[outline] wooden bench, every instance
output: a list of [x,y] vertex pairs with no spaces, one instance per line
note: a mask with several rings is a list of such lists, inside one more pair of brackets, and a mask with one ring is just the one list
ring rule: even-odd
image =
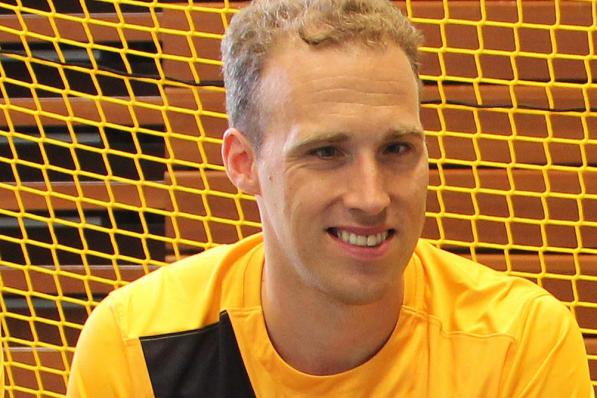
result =
[[[173,31],[194,28],[218,36],[225,30],[220,14],[165,8],[154,11],[163,33],[140,29],[119,29],[117,14],[92,14],[88,21],[58,17],[54,28],[47,16],[22,15],[31,34],[27,40],[49,54],[40,37],[55,37],[55,28],[64,39],[87,43],[89,31],[95,43],[119,43],[124,35],[132,48],[150,51],[156,39],[162,44],[164,78],[213,84],[212,88],[174,84],[163,88],[140,80],[132,86],[135,102],[117,75],[105,73],[99,87],[112,97],[97,100],[59,93],[65,87],[59,75],[45,67],[42,82],[49,87],[36,100],[27,86],[9,85],[10,96],[0,103],[0,130],[40,136],[40,123],[53,144],[46,147],[51,163],[75,172],[73,152],[84,172],[77,181],[70,173],[51,172],[47,182],[41,169],[32,166],[44,161],[35,140],[17,140],[17,152],[31,164],[19,164],[20,186],[10,180],[14,169],[12,164],[0,161],[0,201],[7,212],[37,214],[42,219],[26,221],[29,235],[43,244],[31,245],[24,242],[20,224],[7,220],[0,244],[3,259],[14,265],[1,267],[6,301],[9,305],[8,325],[13,363],[23,364],[10,370],[15,385],[64,393],[65,371],[73,353],[55,348],[30,349],[17,340],[31,340],[34,327],[40,341],[55,347],[74,346],[82,323],[95,302],[114,289],[166,263],[202,250],[213,243],[233,242],[258,230],[258,212],[254,201],[238,193],[221,170],[219,139],[227,124],[219,63],[219,41],[211,37],[187,37]],[[568,89],[557,82],[587,82],[587,73],[581,57],[590,53],[588,33],[578,30],[559,30],[552,39],[547,30],[508,27],[518,21],[517,3],[485,1],[487,20],[496,22],[479,28],[481,13],[478,2],[458,2],[412,1],[412,14],[426,36],[422,73],[424,81],[422,119],[428,134],[431,174],[425,237],[435,241],[442,238],[444,247],[502,271],[512,271],[536,281],[564,302],[581,302],[574,312],[584,330],[597,330],[597,310],[582,303],[597,303],[597,258],[593,255],[578,255],[576,270],[574,248],[597,248],[597,118],[570,113],[510,112],[514,97],[517,105],[542,108],[584,108],[586,97],[594,105],[597,89]],[[560,4],[560,23],[589,29],[592,24],[590,3],[566,2]],[[542,24],[555,22],[554,5],[544,0],[523,2],[523,22]],[[21,21],[13,15],[0,15],[0,43],[18,49]],[[104,141],[97,125],[112,128],[104,138],[122,152],[109,158],[113,179],[101,181],[105,158],[90,149]],[[99,90],[90,78],[73,70],[67,74],[71,88],[90,95]],[[143,27],[155,26],[151,13],[126,11],[124,21]],[[91,253],[82,261],[82,237],[75,225],[83,220],[98,227],[84,235],[91,245]],[[57,220],[73,221],[53,224],[59,246],[48,240],[48,226],[40,221],[55,211]],[[133,69],[145,73],[159,73],[152,60],[139,58]],[[90,145],[73,151],[58,142],[71,142],[74,135]],[[140,163],[125,155],[139,151],[160,161]],[[546,251],[541,255],[523,249],[540,249],[546,245],[570,249],[569,253]],[[515,49],[515,30],[520,44],[515,73],[508,52]],[[585,339],[589,352],[597,355],[597,337],[587,334]],[[14,63],[8,72],[27,81],[25,70]],[[63,319],[52,297],[72,297],[71,302],[62,302]],[[6,139],[0,142],[0,156],[12,157]],[[28,297],[32,295],[38,321],[33,323]],[[104,232],[114,224],[132,235]],[[506,256],[496,248],[510,243],[514,246]],[[443,26],[430,20],[450,17],[451,22]],[[591,361],[592,378],[597,380],[597,361]],[[564,57],[549,60],[554,46]],[[224,4],[211,2],[195,6],[221,8]],[[520,85],[502,86],[516,76]],[[443,94],[452,104],[438,106]],[[597,63],[591,63],[591,76],[597,76]],[[126,251],[117,253],[112,238]],[[149,230],[138,229],[142,217]],[[576,227],[581,213],[586,225]],[[482,108],[457,105],[481,103]],[[184,59],[194,52],[197,62]],[[559,223],[542,223],[547,216]],[[578,146],[579,139],[594,140]],[[472,252],[468,246],[482,241]],[[112,52],[104,51],[106,63]],[[484,79],[476,78],[481,67]],[[138,209],[152,209],[142,215]],[[515,190],[509,198],[504,193]]]

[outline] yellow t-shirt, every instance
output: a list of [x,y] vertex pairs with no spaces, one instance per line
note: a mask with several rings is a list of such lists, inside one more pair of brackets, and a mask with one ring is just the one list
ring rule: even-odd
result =
[[165,267],[113,293],[98,306],[84,327],[75,353],[67,397],[245,397],[443,397],[486,398],[499,397],[584,398],[593,397],[586,354],[579,328],[568,310],[544,290],[525,280],[506,276],[420,241],[404,275],[405,294],[399,320],[390,339],[376,355],[360,366],[337,375],[315,376],[301,373],[284,362],[274,349],[268,337],[260,303],[261,274],[264,256],[261,235],[256,235],[233,245],[222,246]]

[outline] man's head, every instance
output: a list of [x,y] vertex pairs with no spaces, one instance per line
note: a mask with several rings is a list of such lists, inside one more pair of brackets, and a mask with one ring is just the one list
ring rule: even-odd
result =
[[[426,147],[419,115],[418,83],[414,47],[410,53],[375,27],[387,24],[387,14],[395,15],[391,5],[382,0],[308,0],[292,0],[287,3],[304,3],[317,10],[323,9],[344,15],[343,29],[334,28],[323,15],[294,11],[300,24],[281,11],[277,15],[285,22],[253,21],[263,29],[296,25],[295,34],[280,33],[260,60],[256,84],[245,98],[248,115],[236,115],[224,137],[222,152],[227,173],[233,183],[243,191],[256,196],[262,221],[266,263],[265,286],[296,298],[306,295],[325,296],[327,300],[352,304],[368,304],[395,295],[400,286],[401,274],[410,259],[423,227],[428,172]],[[251,120],[256,114],[259,119],[260,135],[259,149],[242,125],[244,116]],[[226,47],[244,46],[253,39],[249,34],[228,37]],[[368,18],[369,32],[362,38],[356,25],[362,26]],[[239,94],[238,90],[229,94],[232,103]],[[235,52],[231,50],[227,63]]]
[[356,44],[379,48],[392,44],[402,49],[406,55],[415,75],[418,80],[418,47],[421,43],[422,36],[401,13],[396,7],[386,0],[254,0],[251,5],[235,16],[227,31],[222,44],[222,55],[224,63],[224,78],[227,91],[227,109],[231,126],[239,130],[249,139],[258,154],[263,140],[264,125],[272,112],[269,105],[263,101],[261,93],[261,76],[265,65],[274,48],[289,45],[296,39],[313,47],[338,47]]

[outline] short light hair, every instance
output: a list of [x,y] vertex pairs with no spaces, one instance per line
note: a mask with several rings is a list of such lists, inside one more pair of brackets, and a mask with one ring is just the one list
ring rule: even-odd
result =
[[267,113],[263,108],[266,104],[260,104],[260,79],[263,68],[269,54],[279,40],[297,38],[311,46],[319,47],[352,44],[360,44],[375,48],[395,44],[404,51],[418,80],[419,59],[418,48],[422,42],[422,35],[399,10],[389,0],[254,0],[251,5],[242,10],[234,16],[222,42],[221,48],[224,65],[224,80],[226,88],[226,103],[230,126],[239,130],[247,137],[258,153],[263,140],[263,123]]

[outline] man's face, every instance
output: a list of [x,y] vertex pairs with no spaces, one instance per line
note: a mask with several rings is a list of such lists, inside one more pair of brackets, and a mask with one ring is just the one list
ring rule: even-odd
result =
[[302,293],[312,292],[346,304],[368,304],[395,292],[422,230],[428,177],[427,153],[419,113],[417,83],[405,54],[396,46],[378,49],[347,45],[341,48],[313,49],[298,41],[278,49],[267,62],[262,77],[262,104],[267,108],[263,145],[255,164],[259,187],[257,198],[262,218],[266,248],[266,267],[270,267],[277,283]]

